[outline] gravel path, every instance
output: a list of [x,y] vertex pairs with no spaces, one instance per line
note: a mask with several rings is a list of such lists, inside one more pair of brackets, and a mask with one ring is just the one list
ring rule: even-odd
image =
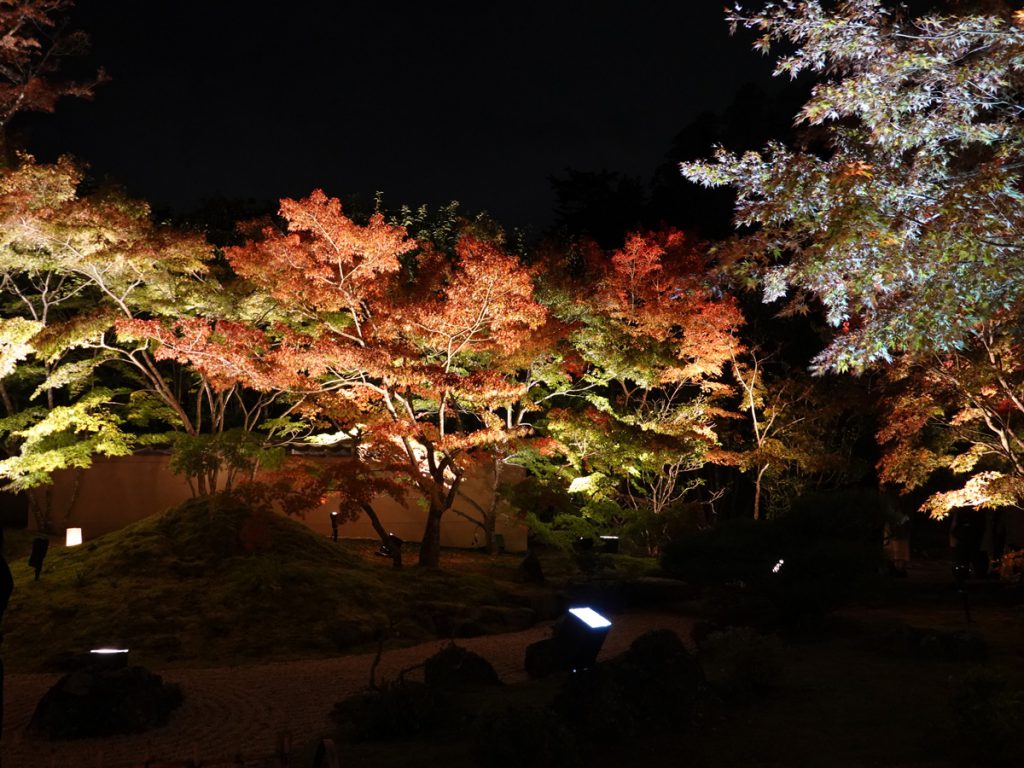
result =
[[[296,747],[323,735],[327,728],[326,717],[334,702],[367,686],[374,653],[340,657],[249,666],[159,671],[167,681],[181,684],[185,701],[167,726],[139,735],[54,743],[27,738],[24,732],[38,700],[59,677],[55,675],[8,674],[6,681],[3,739],[0,745],[1,768],[57,768],[142,766],[149,757],[180,762],[194,756],[206,763],[227,762],[236,755],[265,755],[274,752],[279,732],[289,731]],[[526,681],[523,662],[526,645],[550,635],[550,624],[542,624],[521,632],[458,640],[459,644],[487,658],[505,683]],[[639,635],[650,629],[669,628],[688,639],[692,619],[670,614],[638,613],[617,616],[602,650],[602,658],[620,653]],[[401,670],[418,664],[444,646],[447,641],[436,641],[384,653],[377,675],[378,681],[396,676]]]

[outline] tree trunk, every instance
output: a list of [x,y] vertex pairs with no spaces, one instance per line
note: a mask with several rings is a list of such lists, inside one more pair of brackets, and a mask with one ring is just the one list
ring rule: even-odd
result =
[[52,533],[51,507],[52,505],[52,486],[48,486],[42,491],[43,498],[41,502],[36,492],[28,491],[28,498],[29,508],[35,521],[38,532],[44,534],[48,535]]
[[501,460],[496,458],[493,464],[491,491],[491,498],[487,510],[484,515],[483,526],[486,551],[492,555],[496,553],[495,535],[497,512],[499,501],[499,488],[503,464]]
[[359,505],[370,521],[372,526],[383,544],[391,554],[394,569],[402,569],[402,563],[401,546],[396,546],[392,539],[391,534],[384,528],[371,504],[367,503],[362,503]]
[[209,495],[205,473],[201,471],[196,474],[196,489],[193,489],[194,497],[205,497]]
[[75,470],[73,485],[71,493],[63,514],[62,525],[66,530],[69,520],[74,510],[75,504],[79,495],[81,485],[81,481],[84,474],[84,469],[80,468]]
[[762,484],[762,477],[771,464],[766,464],[758,470],[756,477],[755,484],[754,507],[753,516],[756,521],[761,519],[760,507]]
[[426,524],[420,548],[418,566],[425,568],[439,568],[440,554],[440,536],[441,532],[440,523],[444,510],[432,502],[428,511]]
[[496,517],[493,513],[485,516],[483,529],[485,541],[485,551],[489,554],[493,555],[497,552],[495,537]]

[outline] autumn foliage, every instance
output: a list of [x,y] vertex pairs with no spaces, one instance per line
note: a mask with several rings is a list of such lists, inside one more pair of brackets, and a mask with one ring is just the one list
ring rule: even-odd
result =
[[192,317],[173,320],[125,320],[118,325],[120,333],[152,342],[156,360],[173,360],[195,368],[216,391],[239,386],[259,392],[283,392],[293,411],[353,446],[359,458],[397,472],[424,497],[429,511],[421,563],[437,565],[441,516],[451,508],[473,452],[518,440],[530,430],[509,420],[509,409],[526,393],[527,383],[519,376],[523,352],[547,319],[547,310],[535,299],[532,274],[496,243],[462,236],[450,255],[412,239],[403,227],[390,224],[378,213],[361,225],[344,215],[339,202],[318,191],[303,200],[284,200],[279,211],[284,227],[266,226],[257,237],[225,251],[233,271],[264,300],[259,316]]
[[62,22],[72,4],[70,0],[8,0],[0,4],[0,133],[15,114],[26,111],[52,111],[58,99],[64,96],[90,97],[97,83],[105,79],[102,71],[91,81],[75,82],[62,78],[58,71],[61,63],[67,56],[83,53],[88,46],[88,39],[83,32],[67,32]]

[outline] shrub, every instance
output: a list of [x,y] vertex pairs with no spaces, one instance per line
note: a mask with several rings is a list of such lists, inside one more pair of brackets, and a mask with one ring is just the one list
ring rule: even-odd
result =
[[501,682],[492,665],[482,656],[454,644],[450,644],[425,661],[424,666],[424,676],[426,684],[434,688],[449,690],[478,686],[500,686]]
[[520,707],[509,709],[482,722],[478,728],[473,751],[481,768],[521,768],[525,765],[534,768],[574,768],[580,764],[576,744],[571,732],[561,723],[555,713],[548,709],[533,707]]
[[422,683],[402,680],[384,683],[380,688],[356,694],[336,703],[330,714],[330,718],[339,728],[341,735],[355,741],[374,741],[389,742],[407,740],[437,729],[445,720],[446,703],[433,688]]
[[1020,585],[1024,582],[1024,550],[1011,550],[1003,554],[997,564],[997,568],[999,575],[1002,580]]
[[763,635],[747,627],[738,627],[710,633],[700,643],[698,657],[708,683],[721,692],[733,696],[744,696],[776,686],[781,678],[783,649],[780,640],[776,636]]
[[[773,610],[765,611],[763,605],[757,608],[760,618],[749,623],[767,628],[767,613],[774,613],[773,620],[784,623],[805,621],[808,617],[820,617],[841,603],[865,576],[877,572],[882,556],[880,543],[869,536],[867,527],[838,521],[830,528],[832,516],[823,513],[820,520],[809,514],[795,514],[774,520],[756,521],[745,519],[726,521],[711,529],[681,536],[666,545],[661,559],[662,569],[670,576],[695,584],[710,586],[732,585],[744,594],[744,601],[769,601]],[[726,617],[715,617],[723,623],[734,623]]]
[[698,664],[675,634],[667,630],[657,630],[639,636],[625,653],[592,669],[569,675],[554,704],[555,709],[572,730],[590,739],[603,740],[626,737],[664,727],[681,728],[693,720],[703,687],[703,675]]
[[664,572],[671,576],[696,584],[713,585],[741,581],[746,582],[763,579],[777,560],[776,529],[769,524],[763,525],[751,520],[742,519],[725,521],[712,528],[695,532],[688,532],[670,541],[663,549],[661,563]]
[[703,609],[717,629],[732,627],[752,627],[761,631],[772,631],[780,624],[779,611],[773,600],[763,592],[737,586],[725,586],[710,590],[703,603]]
[[1011,768],[1024,764],[1024,691],[1012,689],[993,672],[978,670],[954,680],[951,703],[959,742],[966,754],[962,756],[972,764],[989,768]]

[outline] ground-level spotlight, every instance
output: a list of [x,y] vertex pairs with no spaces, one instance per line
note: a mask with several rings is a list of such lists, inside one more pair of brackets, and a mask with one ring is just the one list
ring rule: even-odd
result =
[[80,527],[66,528],[66,546],[69,547],[81,545],[83,543],[82,530]]
[[608,554],[619,554],[619,536],[601,535],[600,539],[602,543],[601,552]]
[[577,671],[593,667],[605,639],[612,625],[611,621],[590,607],[579,606],[570,608],[564,619],[555,626],[553,639],[556,654],[562,665],[572,671]]
[[84,668],[115,669],[121,669],[127,666],[127,661],[129,649],[125,648],[107,647],[102,647],[90,650],[88,654],[81,659]]

